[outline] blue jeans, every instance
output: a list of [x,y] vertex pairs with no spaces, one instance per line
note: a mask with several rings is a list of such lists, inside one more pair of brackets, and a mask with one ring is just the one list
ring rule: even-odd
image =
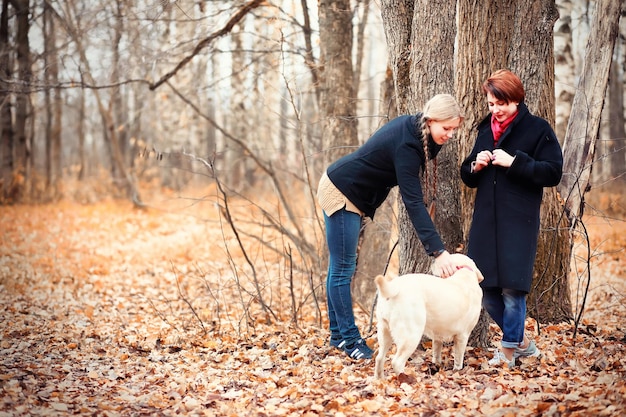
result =
[[502,331],[503,335],[501,344],[503,348],[518,348],[523,341],[526,313],[526,293],[517,290],[498,288],[483,288],[483,306]]
[[331,338],[336,339],[341,338],[349,345],[362,337],[355,323],[351,293],[351,281],[356,268],[357,254],[357,249],[362,220],[359,214],[347,211],[343,208],[329,217],[324,212],[324,217],[326,229],[326,236],[329,252],[329,263],[326,284],[327,299]]

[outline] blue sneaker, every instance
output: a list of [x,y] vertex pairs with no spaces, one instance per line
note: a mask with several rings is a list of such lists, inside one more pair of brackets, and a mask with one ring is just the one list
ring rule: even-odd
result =
[[373,355],[374,351],[369,347],[363,339],[358,339],[358,340],[350,344],[345,343],[345,341],[342,341],[340,348],[351,358],[355,360],[371,359]]
[[331,335],[330,342],[330,346],[333,347],[340,349],[342,349],[345,344],[345,342],[341,336],[335,336]]

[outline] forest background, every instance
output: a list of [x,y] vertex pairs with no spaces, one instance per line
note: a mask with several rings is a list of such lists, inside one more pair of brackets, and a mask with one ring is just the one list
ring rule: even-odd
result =
[[[389,29],[384,28],[385,11],[404,2],[319,2],[236,2],[37,2],[4,0],[0,30],[3,78],[0,156],[2,160],[2,294],[7,313],[2,319],[2,399],[7,414],[71,412],[145,412],[225,414],[230,407],[247,414],[404,413],[407,409],[481,415],[495,412],[533,415],[624,410],[624,266],[621,261],[624,206],[624,19],[613,48],[598,133],[589,147],[589,190],[572,234],[567,233],[572,253],[567,300],[556,300],[558,319],[529,318],[529,331],[538,332],[544,345],[553,351],[538,372],[529,367],[512,376],[486,370],[480,363],[495,336],[489,329],[470,354],[468,372],[454,375],[433,371],[427,360],[407,379],[395,379],[394,392],[370,381],[368,366],[348,366],[326,349],[323,284],[325,265],[323,227],[313,194],[326,162],[358,145],[394,114],[416,108],[425,98],[413,96],[406,105],[388,93],[389,83],[398,84],[398,62],[391,62]],[[583,70],[586,50],[599,2],[562,1],[553,31],[554,55],[552,120],[559,138],[565,138]],[[397,234],[403,235],[400,210],[391,201],[389,216],[367,226],[382,230],[383,250],[367,256],[374,271],[418,269],[392,250]],[[375,294],[366,286],[355,290],[362,327],[372,333],[371,308]],[[354,59],[348,67],[328,56],[333,42]],[[351,82],[352,95],[329,83],[330,75]],[[465,108],[473,120],[486,113],[486,106]],[[436,389],[441,398],[429,402],[420,387]],[[346,121],[355,136],[337,134],[337,126]],[[339,111],[345,97],[355,105],[353,114]],[[504,2],[487,2],[496,17]],[[345,21],[329,22],[328,15],[341,16]],[[471,125],[459,140],[469,142]],[[423,81],[431,87],[437,78],[434,74]]]

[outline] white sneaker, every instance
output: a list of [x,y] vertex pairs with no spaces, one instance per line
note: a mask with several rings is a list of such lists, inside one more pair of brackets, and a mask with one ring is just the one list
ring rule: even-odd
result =
[[524,349],[515,348],[517,349],[515,349],[513,357],[515,358],[524,357],[537,357],[537,358],[541,357],[541,353],[534,343],[534,341],[530,341],[528,347]]
[[509,361],[504,354],[504,353],[499,350],[496,350],[492,359],[489,360],[488,363],[491,366],[499,366],[503,364],[507,364],[509,368],[513,368],[515,365],[515,357],[514,357]]

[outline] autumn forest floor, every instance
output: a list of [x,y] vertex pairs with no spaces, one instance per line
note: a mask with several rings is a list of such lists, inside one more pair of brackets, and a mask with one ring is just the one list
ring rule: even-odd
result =
[[[513,370],[485,366],[491,349],[468,348],[464,370],[452,371],[448,348],[443,353],[447,361],[441,371],[434,368],[429,359],[430,350],[416,354],[402,377],[394,377],[387,360],[385,381],[373,380],[373,363],[352,363],[341,353],[328,347],[326,325],[317,325],[325,310],[322,300],[318,312],[302,300],[308,286],[269,279],[263,291],[277,315],[268,325],[249,284],[249,274],[237,274],[235,266],[249,261],[227,245],[233,243],[218,215],[206,208],[203,216],[190,215],[189,210],[136,209],[128,202],[108,201],[91,204],[65,202],[40,206],[2,206],[0,214],[0,416],[53,415],[89,415],[350,416],[393,415],[445,416],[626,416],[626,222],[597,216],[584,219],[596,255],[591,262],[591,281],[583,317],[575,339],[573,323],[541,324],[538,331],[531,318],[526,326],[544,355],[540,360],[527,360]],[[272,265],[272,255],[259,248],[250,251],[251,261],[265,263],[267,277],[287,277],[282,264]],[[573,307],[580,305],[585,284],[585,264],[576,264],[571,283]],[[366,328],[369,316],[359,310],[359,327]],[[282,288],[269,291],[274,283]],[[368,341],[375,348],[375,336]],[[294,313],[295,304],[303,308]]]

